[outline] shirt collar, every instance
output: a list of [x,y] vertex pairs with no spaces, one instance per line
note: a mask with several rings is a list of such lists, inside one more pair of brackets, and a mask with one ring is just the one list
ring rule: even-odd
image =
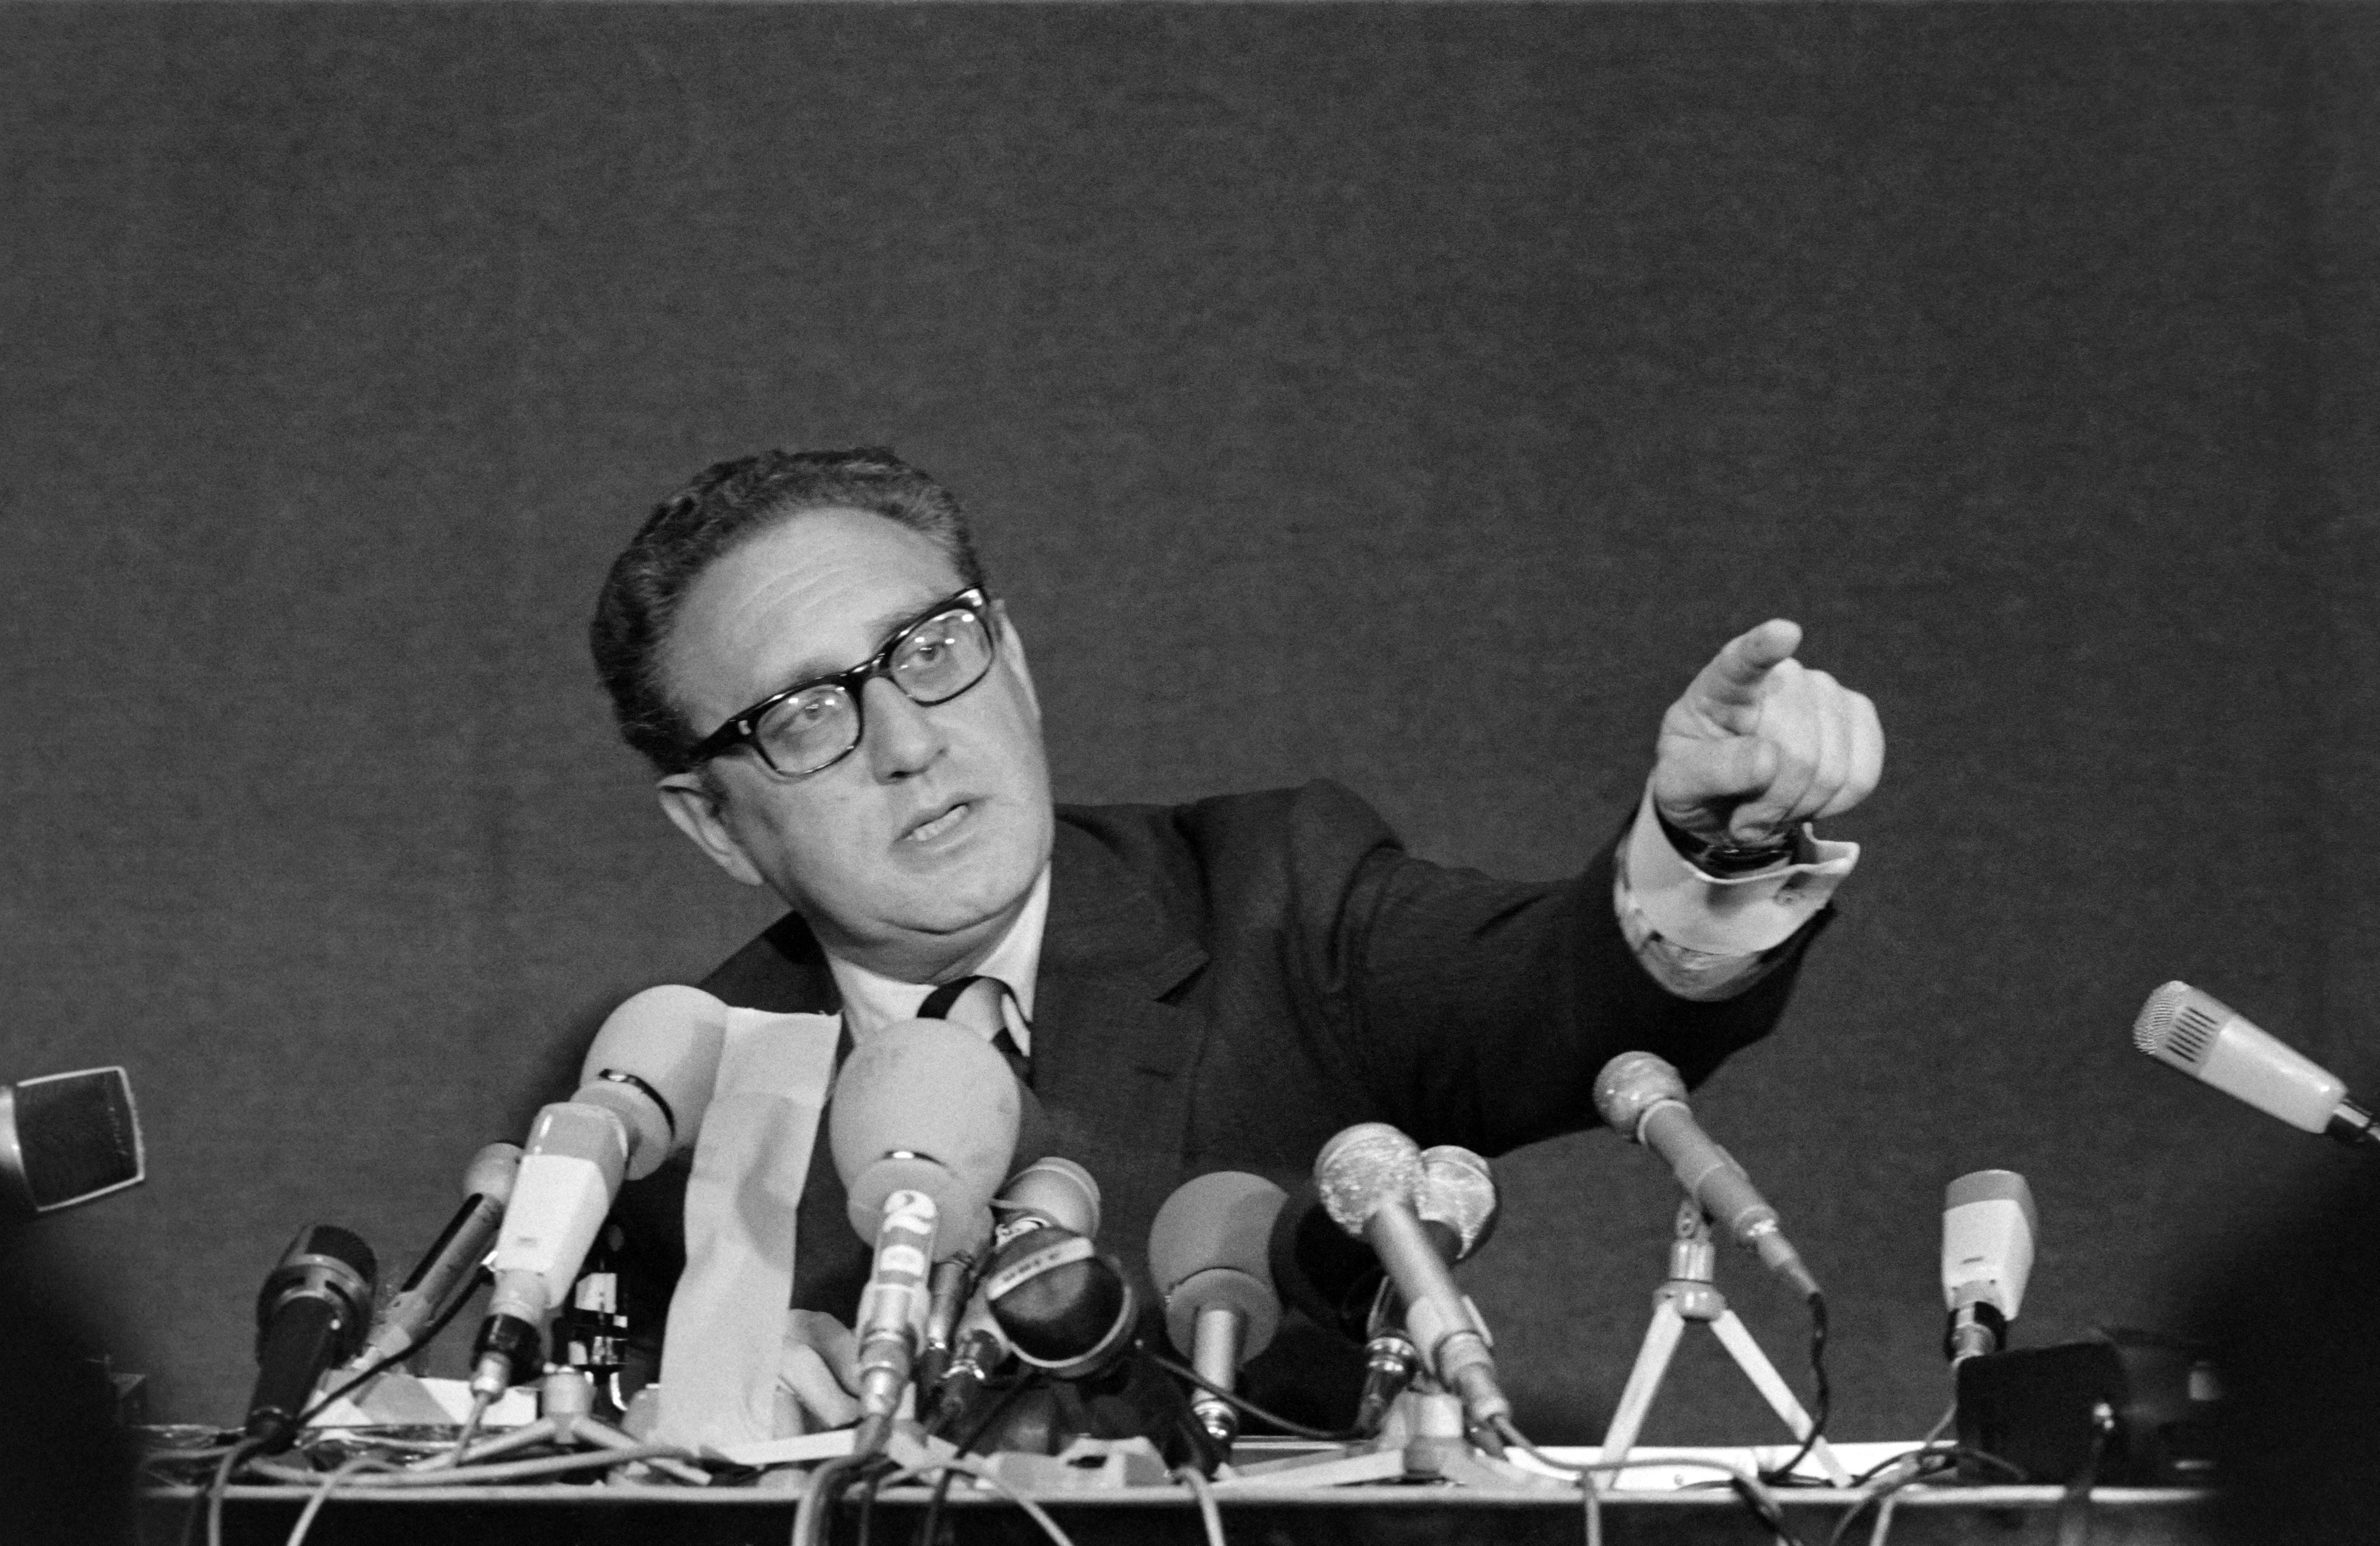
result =
[[[1008,986],[1024,1022],[1012,1016],[1009,1030],[1021,1053],[1031,1057],[1029,1021],[1032,1014],[1050,895],[1050,868],[1045,863],[1021,912],[990,952],[970,973],[997,978]],[[880,974],[829,952],[828,964],[842,997],[844,1022],[855,1042],[863,1041],[885,1024],[914,1018],[935,984],[906,983]]]

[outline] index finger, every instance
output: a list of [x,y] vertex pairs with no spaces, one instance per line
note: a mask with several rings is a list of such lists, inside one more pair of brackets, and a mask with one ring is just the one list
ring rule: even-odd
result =
[[1729,641],[1698,675],[1688,693],[1718,707],[1755,707],[1760,702],[1760,689],[1769,672],[1794,654],[1803,637],[1799,624],[1782,618],[1770,620]]

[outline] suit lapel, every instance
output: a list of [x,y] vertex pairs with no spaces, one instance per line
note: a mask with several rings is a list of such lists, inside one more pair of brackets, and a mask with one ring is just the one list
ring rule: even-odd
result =
[[1165,914],[1146,887],[1102,843],[1062,821],[1057,829],[1050,896],[1033,1021],[1033,1084],[1051,1124],[1058,1151],[1087,1166],[1111,1191],[1105,1210],[1111,1218],[1146,1220],[1173,1185],[1188,1142],[1193,1077],[1207,1033],[1204,1014],[1162,1000],[1206,964],[1206,951]]

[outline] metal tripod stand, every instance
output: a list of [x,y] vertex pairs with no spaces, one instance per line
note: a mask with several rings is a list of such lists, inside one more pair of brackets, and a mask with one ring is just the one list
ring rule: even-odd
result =
[[[441,1455],[409,1467],[417,1470],[443,1468],[485,1461],[540,1444],[592,1449],[638,1449],[639,1441],[592,1416],[594,1384],[584,1371],[557,1367],[547,1373],[540,1386],[540,1416],[532,1422],[471,1446],[468,1453]],[[707,1485],[711,1478],[698,1467],[665,1457],[652,1457],[643,1463],[679,1480],[697,1485]]]
[[[1700,1206],[1690,1199],[1681,1203],[1670,1250],[1670,1278],[1655,1292],[1652,1320],[1603,1442],[1598,1458],[1606,1463],[1624,1460],[1636,1443],[1672,1358],[1689,1323],[1706,1323],[1798,1442],[1810,1434],[1812,1421],[1791,1390],[1713,1283],[1716,1253],[1709,1225]],[[1811,1446],[1811,1455],[1835,1486],[1849,1486],[1851,1478],[1823,1437]]]

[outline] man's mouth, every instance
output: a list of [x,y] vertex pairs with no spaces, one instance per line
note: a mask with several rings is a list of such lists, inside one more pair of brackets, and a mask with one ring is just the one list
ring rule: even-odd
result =
[[904,841],[928,842],[953,828],[968,815],[973,806],[969,802],[959,802],[939,815],[913,828],[905,835]]

